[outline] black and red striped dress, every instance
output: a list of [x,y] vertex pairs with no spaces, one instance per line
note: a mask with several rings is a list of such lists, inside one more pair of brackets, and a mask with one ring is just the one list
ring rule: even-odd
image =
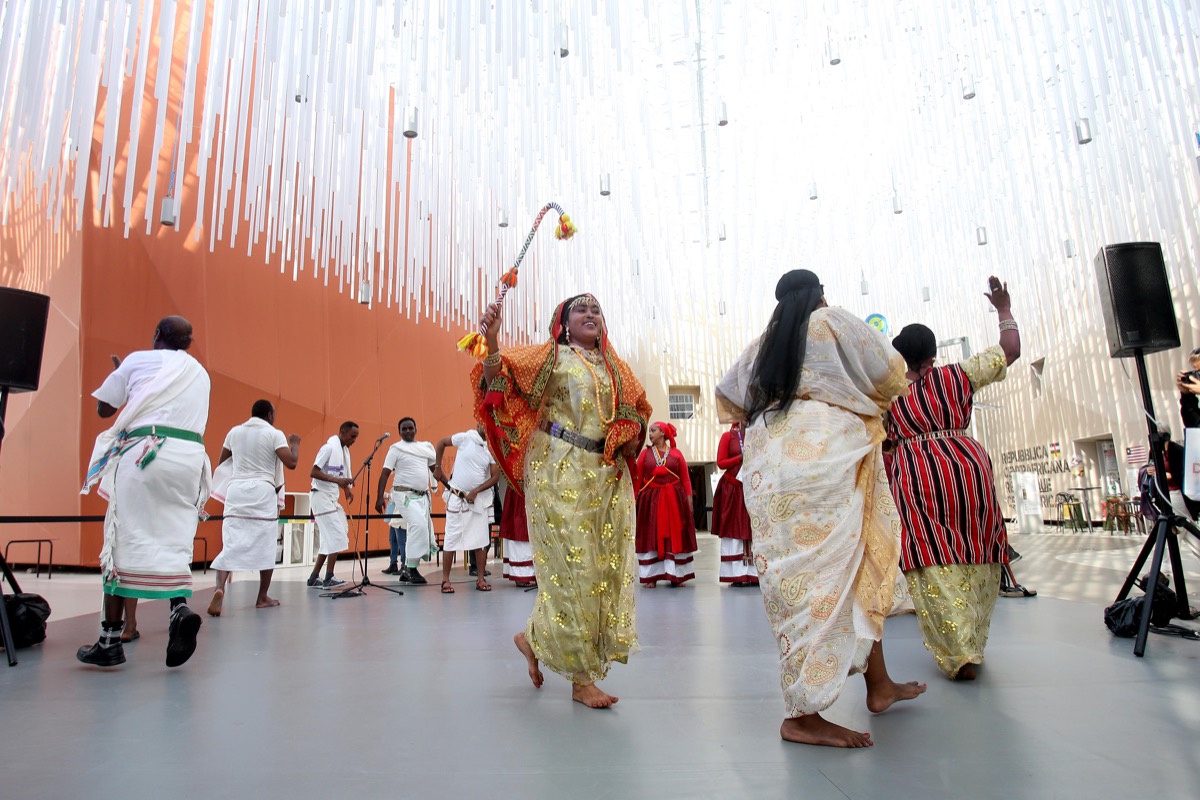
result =
[[991,460],[981,444],[969,435],[974,388],[962,364],[933,368],[911,386],[909,395],[895,399],[888,416],[887,435],[897,445],[887,460],[888,476],[903,526],[901,568],[906,571],[922,567],[961,564],[1007,563],[1007,541],[1004,521],[996,490]]

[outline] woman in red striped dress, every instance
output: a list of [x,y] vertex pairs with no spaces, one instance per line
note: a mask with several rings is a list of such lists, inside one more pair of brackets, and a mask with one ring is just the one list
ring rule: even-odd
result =
[[1013,320],[1006,284],[990,276],[988,298],[999,315],[999,343],[959,364],[933,367],[937,346],[933,331],[922,325],[908,325],[892,342],[908,364],[909,394],[895,400],[888,415],[887,434],[894,448],[888,461],[888,476],[903,526],[901,566],[909,585],[925,645],[934,656],[940,669],[951,679],[971,680],[982,662],[992,614],[998,596],[1003,566],[1008,561],[1006,532],[990,459],[982,445],[968,434],[975,392],[987,385],[1004,379],[1007,367],[1021,355],[1017,323]]

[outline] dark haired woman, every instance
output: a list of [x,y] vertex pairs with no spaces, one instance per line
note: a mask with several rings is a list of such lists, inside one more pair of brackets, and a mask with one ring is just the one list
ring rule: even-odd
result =
[[894,683],[887,673],[881,644],[884,620],[892,609],[899,554],[899,523],[882,465],[883,412],[905,388],[903,361],[880,333],[845,310],[827,307],[818,278],[808,270],[794,270],[781,277],[776,289],[777,307],[763,335],[750,345],[716,387],[721,419],[745,423],[742,477],[765,608],[779,646],[781,679],[787,715],[779,733],[787,741],[843,747],[870,747],[871,737],[825,720],[820,714],[836,700],[850,673],[865,673],[868,709],[876,713],[926,690],[920,683]]
[[513,491],[523,494],[538,597],[526,628],[513,639],[526,660],[534,687],[542,686],[541,662],[573,682],[572,699],[594,708],[606,708],[618,700],[596,687],[614,661],[624,663],[637,648],[634,609],[634,496],[629,466],[641,447],[651,410],[642,387],[609,343],[601,307],[590,293],[570,298],[556,308],[550,324],[550,339],[542,345],[498,348],[500,313],[491,306],[483,316],[490,355],[471,374],[479,405],[477,416],[485,425],[491,448]]
[[643,586],[653,589],[659,580],[666,580],[670,586],[678,586],[695,577],[693,564],[694,554],[697,549],[691,484],[686,460],[676,446],[676,428],[669,423],[657,420],[648,429],[649,446],[642,451],[637,463],[638,478],[636,551],[639,564],[639,577]]
[[990,623],[1008,554],[1005,525],[995,487],[991,461],[982,445],[968,434],[975,392],[1004,378],[1008,366],[1020,356],[1020,340],[1006,285],[990,276],[988,298],[999,315],[999,343],[958,364],[934,367],[937,348],[935,333],[923,325],[907,325],[892,342],[907,362],[910,393],[894,402],[887,419],[888,440],[895,446],[888,461],[889,480],[903,524],[901,563],[913,600],[924,642],[944,674],[951,679],[974,680],[988,638]]
[[760,583],[753,565],[750,522],[744,499],[744,491],[739,475],[743,459],[742,432],[740,423],[734,422],[720,438],[717,455],[717,466],[724,471],[714,493],[713,504],[712,533],[720,539],[721,557],[719,581],[737,587],[755,587]]

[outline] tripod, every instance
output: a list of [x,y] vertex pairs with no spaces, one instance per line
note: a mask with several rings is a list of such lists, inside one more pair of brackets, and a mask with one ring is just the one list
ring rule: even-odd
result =
[[[3,599],[3,592],[0,590],[0,640],[4,647],[9,666],[15,666],[18,662],[15,652],[15,646],[10,621],[7,610],[7,604]],[[2,589],[2,582],[6,579],[14,594],[19,594],[21,590],[2,553],[0,553],[0,589]],[[2,447],[4,432],[4,420],[6,412],[9,390],[8,386],[0,386],[0,447]]]
[[378,588],[399,595],[405,594],[401,589],[376,584],[370,581],[367,571],[367,563],[369,555],[369,530],[371,514],[370,490],[371,486],[371,468],[373,460],[379,448],[385,439],[391,435],[386,433],[376,441],[375,446],[371,453],[365,460],[354,477],[354,482],[366,470],[366,481],[365,500],[366,512],[364,516],[363,547],[359,561],[361,573],[361,581],[335,593],[323,594],[322,596],[337,598],[365,595],[365,588]]
[[1161,569],[1165,551],[1169,554],[1178,604],[1176,617],[1191,618],[1178,540],[1178,530],[1181,526],[1200,539],[1200,529],[1181,516],[1175,514],[1170,502],[1166,481],[1167,467],[1165,452],[1166,437],[1157,430],[1143,353],[1140,349],[1135,351],[1135,359],[1148,429],[1152,462],[1155,467],[1153,501],[1159,513],[1152,530],[1116,598],[1119,602],[1127,597],[1148,557],[1153,555],[1134,648],[1135,657],[1143,657],[1146,647],[1154,597],[1158,589],[1158,577]]

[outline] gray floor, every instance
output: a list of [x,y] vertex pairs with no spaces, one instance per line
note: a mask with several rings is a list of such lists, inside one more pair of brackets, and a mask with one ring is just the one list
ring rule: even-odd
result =
[[[757,591],[717,588],[715,540],[704,536],[696,585],[639,592],[638,627],[643,649],[603,684],[622,701],[612,711],[594,711],[570,702],[568,683],[550,673],[542,691],[532,689],[510,638],[526,619],[534,597],[494,579],[496,591],[483,595],[464,582],[451,597],[431,586],[397,597],[381,591],[335,602],[303,587],[297,572],[279,574],[277,609],[254,611],[252,581],[236,582],[220,619],[206,618],[197,655],[181,669],[164,668],[165,603],[145,603],[140,615],[141,639],[127,648],[130,663],[111,672],[84,668],[72,657],[76,646],[95,639],[95,613],[53,621],[45,645],[21,652],[17,668],[0,668],[0,704],[7,733],[0,748],[0,793],[11,798],[371,797],[688,798],[1045,798],[1196,797],[1200,786],[1200,643],[1154,636],[1146,659],[1134,659],[1130,640],[1114,640],[1102,626],[1101,609],[1119,585],[1141,539],[1094,535],[1013,537],[1026,556],[1017,566],[1020,579],[1040,590],[1038,598],[999,601],[986,665],[973,685],[942,680],[921,645],[912,615],[889,621],[884,644],[893,677],[929,681],[927,695],[879,716],[866,712],[862,680],[854,678],[828,716],[855,729],[870,730],[878,744],[869,750],[845,751],[784,744],[776,736],[782,713],[773,643]],[[68,593],[73,579],[34,582],[22,576],[28,590]],[[212,590],[204,588],[192,604],[202,611]],[[1189,579],[1200,584],[1189,553]]]

